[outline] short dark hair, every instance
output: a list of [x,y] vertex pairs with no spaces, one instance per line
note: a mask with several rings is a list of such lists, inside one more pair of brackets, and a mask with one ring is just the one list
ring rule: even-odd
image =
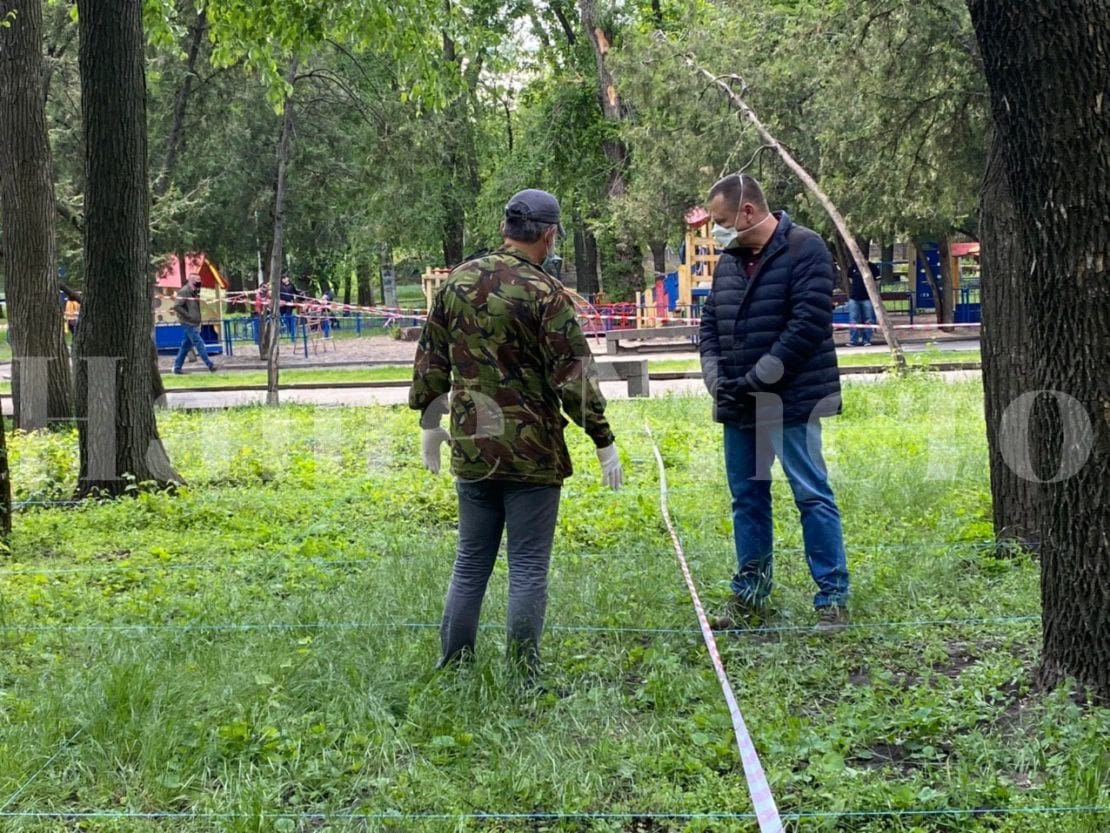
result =
[[505,238],[524,243],[532,243],[538,241],[546,230],[556,224],[539,222],[516,217],[505,217],[503,224],[502,233]]
[[711,188],[708,195],[708,201],[712,201],[717,195],[723,195],[729,209],[739,210],[741,194],[745,202],[750,203],[760,210],[767,211],[768,207],[765,196],[759,183],[752,177],[741,174],[731,174],[717,181]]

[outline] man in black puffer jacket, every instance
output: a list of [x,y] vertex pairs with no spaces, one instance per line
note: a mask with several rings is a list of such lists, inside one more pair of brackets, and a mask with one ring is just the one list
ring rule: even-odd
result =
[[840,514],[828,482],[821,452],[821,417],[840,413],[840,382],[832,335],[833,261],[825,244],[815,232],[793,223],[785,212],[771,213],[758,182],[751,177],[732,175],[717,182],[709,192],[708,209],[714,222],[713,235],[722,250],[700,325],[700,353],[705,382],[715,401],[714,419],[724,425],[725,466],[731,495],[738,570],[732,581],[732,599],[714,625],[725,628],[762,621],[772,584],[773,542],[770,468],[776,455],[782,464],[800,512],[807,561],[818,591],[814,599],[820,632],[836,632],[847,626],[848,575]]

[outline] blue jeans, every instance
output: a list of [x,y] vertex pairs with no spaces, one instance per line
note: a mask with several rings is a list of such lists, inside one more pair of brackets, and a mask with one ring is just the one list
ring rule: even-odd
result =
[[738,570],[731,583],[733,592],[745,600],[758,604],[764,602],[771,591],[773,571],[773,539],[771,485],[771,466],[776,455],[781,462],[800,513],[805,552],[810,572],[818,588],[813,605],[818,608],[832,605],[846,606],[849,588],[849,581],[840,514],[830,487],[821,451],[821,428],[818,420],[809,423],[775,424],[752,427],[724,425],[724,445],[726,472],[732,499],[734,532]]
[[214,366],[208,355],[207,348],[200,335],[200,327],[195,325],[182,324],[183,334],[183,339],[174,362],[174,372],[181,370],[187,354],[190,348],[194,349],[198,357],[210,368]]
[[441,625],[441,667],[474,652],[481,607],[503,534],[506,530],[509,577],[507,651],[511,659],[521,662],[531,671],[538,671],[539,649],[547,602],[548,572],[561,491],[560,486],[540,486],[508,481],[459,481],[456,485],[459,513],[457,553]]
[[[848,300],[849,319],[851,324],[876,324],[876,318],[871,300]],[[873,329],[853,327],[850,330],[850,344],[866,346],[870,345],[872,339]]]

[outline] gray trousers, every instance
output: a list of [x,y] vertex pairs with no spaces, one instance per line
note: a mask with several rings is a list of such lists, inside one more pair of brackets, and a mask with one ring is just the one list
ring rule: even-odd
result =
[[548,571],[561,490],[560,486],[539,486],[507,481],[460,481],[456,484],[459,511],[458,548],[441,627],[442,667],[473,653],[484,594],[495,563],[503,532],[507,530],[509,581],[507,632],[507,649],[510,659],[523,663],[531,671],[538,670],[540,641],[547,603]]

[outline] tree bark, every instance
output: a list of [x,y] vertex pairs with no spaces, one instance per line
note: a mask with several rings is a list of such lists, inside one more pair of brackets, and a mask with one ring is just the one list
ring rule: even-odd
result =
[[[279,314],[280,300],[280,277],[282,273],[282,254],[285,214],[286,182],[294,118],[293,96],[292,89],[285,96],[282,128],[276,151],[276,172],[273,234],[269,261],[270,297],[270,325],[263,328],[266,341],[265,349],[267,360],[267,405],[279,405],[279,346],[281,331]],[[291,88],[296,78],[297,61],[293,58],[287,74],[287,80]]]
[[1062,0],[1049,4],[968,0],[983,59],[995,128],[1002,147],[1027,273],[1021,284],[1029,317],[1026,334],[1033,357],[1033,383],[1041,391],[1055,391],[1059,407],[1035,409],[1029,422],[1029,446],[1044,455],[1057,451],[1050,467],[1040,466],[1039,504],[1043,646],[1038,682],[1050,687],[1072,677],[1095,698],[1110,704],[1110,476],[1110,374],[1106,373],[1110,346],[1110,217],[1110,101],[1110,20],[1104,0]]
[[838,234],[833,236],[833,255],[838,267],[838,288],[846,295],[850,294],[851,282],[849,263],[850,255],[846,252],[846,247]]
[[653,259],[653,266],[656,280],[660,279],[667,273],[666,258],[666,240],[654,240],[649,242],[649,246]]
[[15,427],[26,430],[45,428],[50,421],[73,419],[72,378],[56,275],[53,170],[44,107],[42,39],[42,4],[36,0],[3,0],[0,4],[0,19],[15,12],[7,27],[0,27],[0,140],[0,212],[3,216],[7,298],[13,356],[12,377]]
[[373,305],[373,298],[372,275],[369,262],[360,262],[358,266],[356,279],[357,283],[357,305],[363,307],[368,307]]
[[1003,431],[1003,416],[1007,407],[1025,393],[1037,389],[1033,371],[1035,357],[1027,335],[1030,319],[1023,286],[1028,260],[1022,256],[1017,216],[1008,184],[1003,149],[996,135],[992,140],[981,191],[980,208],[982,331],[981,341],[985,410],[995,537],[998,542],[1014,541],[1035,551],[1038,541],[1038,487],[1035,481],[1020,476],[1006,461],[1006,452],[1026,438],[1018,432],[1026,426],[1007,426],[1009,431]]
[[597,248],[596,241],[592,233],[587,227],[579,212],[575,211],[574,218],[574,252],[577,292],[584,296],[595,295],[599,290],[599,285],[597,265]]
[[[578,0],[581,22],[588,35],[594,53],[598,84],[598,96],[603,118],[611,126],[602,142],[602,149],[609,163],[607,183],[607,198],[612,202],[624,197],[627,189],[626,176],[629,166],[629,149],[619,137],[618,128],[624,117],[623,108],[607,58],[613,35],[602,28],[595,0]],[[601,258],[604,276],[604,289],[611,300],[633,300],[636,292],[644,290],[645,280],[640,247],[629,229],[618,229],[614,235],[605,237],[602,242],[603,253]]]
[[[446,126],[443,142],[443,149],[448,176],[448,189],[444,197],[446,212],[443,219],[442,240],[444,266],[452,268],[463,260],[465,249],[465,232],[466,212],[480,189],[476,146],[473,135],[473,120],[470,116],[470,103],[476,92],[483,60],[480,54],[472,58],[464,73],[456,42],[447,32],[442,32],[442,52],[444,60],[464,83],[463,90],[448,105],[444,114]],[[449,12],[451,5],[449,0],[447,6]]]
[[118,495],[141,483],[165,486],[180,482],[159,437],[151,391],[152,314],[148,243],[149,187],[147,166],[146,93],[141,1],[122,0],[112,3],[78,0],[80,47],[81,96],[85,150],[86,203],[84,249],[86,280],[82,318],[76,337],[76,385],[80,454],[78,494]]

